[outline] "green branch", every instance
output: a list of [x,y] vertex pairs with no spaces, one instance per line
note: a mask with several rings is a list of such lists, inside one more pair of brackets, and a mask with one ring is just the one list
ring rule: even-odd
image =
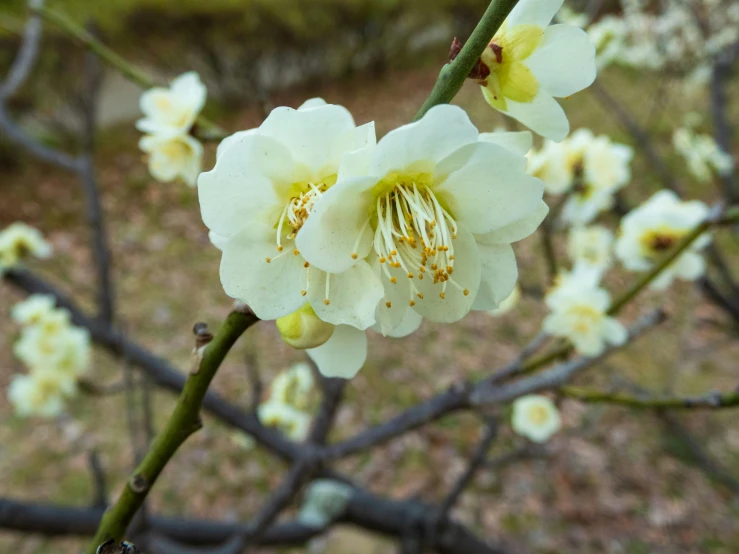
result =
[[196,349],[190,374],[182,391],[172,414],[160,434],[156,437],[144,459],[137,468],[114,505],[104,515],[94,539],[88,548],[87,554],[94,554],[99,545],[110,539],[121,541],[131,520],[142,505],[148,493],[165,466],[188,437],[202,426],[199,413],[203,399],[212,380],[229,350],[246,329],[259,320],[252,312],[233,311],[227,318],[211,342],[201,349]]
[[713,393],[699,397],[657,397],[635,396],[623,393],[612,393],[580,387],[567,386],[558,389],[559,394],[585,402],[599,402],[617,404],[635,408],[660,409],[717,409],[739,407],[739,391],[726,394]]
[[[156,80],[146,73],[130,63],[99,40],[82,26],[70,19],[67,15],[44,6],[39,7],[30,7],[33,12],[56,26],[83,46],[94,53],[107,64],[123,75],[127,79],[142,88],[147,89],[158,86]],[[193,134],[202,140],[220,141],[228,134],[214,123],[199,115],[193,130]]]
[[459,91],[481,55],[518,0],[493,0],[490,4],[468,40],[454,60],[443,66],[432,90],[423,105],[414,118],[414,122],[423,117],[427,111],[438,104],[449,103]]

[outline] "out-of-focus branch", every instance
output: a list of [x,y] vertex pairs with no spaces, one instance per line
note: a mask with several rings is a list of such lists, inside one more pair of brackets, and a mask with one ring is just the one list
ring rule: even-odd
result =
[[680,189],[672,174],[653,145],[652,140],[647,131],[643,129],[628,111],[603,87],[596,81],[588,89],[609,113],[613,114],[619,122],[632,136],[639,146],[651,165],[659,175],[664,186],[678,193]]
[[[74,324],[85,328],[90,332],[92,340],[115,356],[127,358],[130,363],[142,369],[151,379],[154,384],[176,393],[180,392],[185,385],[186,377],[166,361],[128,338],[119,331],[106,324],[84,314],[72,300],[57,289],[27,270],[19,269],[7,270],[4,275],[5,281],[29,294],[52,294],[56,299],[57,305],[69,310]],[[287,440],[280,434],[271,429],[262,426],[257,417],[228,402],[217,394],[211,391],[204,398],[203,407],[224,422],[247,433],[273,453],[287,460],[293,460],[298,456],[299,446]]]
[[[35,63],[38,54],[42,33],[42,23],[41,18],[32,13],[27,22],[24,31],[21,47],[12,64],[4,83],[0,83],[0,101],[4,101],[12,96],[22,87]],[[33,9],[43,8],[44,0],[29,0],[29,6]]]
[[606,403],[622,405],[632,408],[684,410],[697,409],[711,409],[734,408],[739,407],[739,391],[724,394],[717,392],[712,392],[702,396],[690,397],[652,397],[644,395],[633,395],[625,393],[614,393],[581,387],[568,386],[558,389],[559,393],[568,397],[591,403]]
[[143,460],[127,483],[117,501],[105,514],[93,541],[87,550],[88,554],[95,554],[99,545],[109,539],[114,539],[117,543],[124,537],[127,527],[142,504],[163,469],[185,440],[202,426],[199,413],[209,385],[229,350],[244,331],[260,320],[249,310],[238,310],[231,313],[224,322],[218,332],[206,346],[199,341],[203,335],[196,325],[196,345],[192,369],[174,410],[164,428],[157,437]]
[[[726,89],[727,82],[732,70],[732,67],[739,52],[739,41],[722,54],[714,66],[711,81],[711,108],[714,126],[716,143],[723,151],[730,154],[733,152],[732,145],[732,129],[730,123],[730,118],[727,113],[727,107],[728,101]],[[733,167],[727,174],[721,176],[724,197],[733,202],[739,199],[739,192],[736,181],[736,172]]]
[[493,0],[490,4],[460,52],[453,60],[443,66],[432,90],[413,120],[420,120],[428,110],[437,105],[451,102],[462,86],[488,44],[513,8],[519,0]]
[[309,436],[309,442],[321,445],[325,443],[335,419],[336,413],[339,407],[347,381],[339,378],[328,378],[321,375],[320,380],[323,397],[320,407]]
[[[69,36],[77,41],[130,81],[145,89],[157,86],[157,82],[147,74],[127,61],[121,56],[105,45],[83,27],[70,19],[67,15],[44,6],[31,7],[33,12],[45,20],[53,24]],[[214,140],[219,141],[226,137],[227,133],[212,122],[199,115],[194,128],[194,134],[202,140]]]
[[107,507],[107,488],[106,479],[101,460],[98,452],[93,450],[88,454],[88,464],[92,480],[94,493],[92,507],[103,508]]

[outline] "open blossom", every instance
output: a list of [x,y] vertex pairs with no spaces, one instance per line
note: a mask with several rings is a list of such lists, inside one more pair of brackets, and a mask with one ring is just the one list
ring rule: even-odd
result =
[[314,385],[314,381],[312,371],[309,364],[303,362],[295,364],[285,371],[281,372],[272,382],[271,387],[270,399],[289,404],[299,409],[303,409],[307,408],[309,402],[309,398]]
[[52,314],[55,308],[56,301],[53,295],[35,294],[30,296],[24,301],[17,304],[11,309],[11,315],[14,321],[22,325],[31,325],[38,324]]
[[[615,244],[615,253],[627,269],[633,271],[646,271],[652,268],[654,264],[707,217],[709,210],[708,206],[699,201],[681,201],[673,191],[663,190],[653,195],[649,200],[625,216],[621,222],[620,235]],[[693,242],[678,258],[669,264],[651,284],[654,289],[665,289],[676,277],[686,280],[695,280],[705,272],[705,263],[699,251],[710,242],[710,235],[706,233]]]
[[315,101],[296,109],[282,107],[274,109],[259,128],[236,134],[225,141],[219,151],[214,169],[199,176],[198,185],[202,216],[222,250],[221,280],[227,294],[248,304],[261,319],[276,319],[293,313],[307,302],[323,321],[336,325],[348,325],[364,329],[375,323],[375,307],[383,295],[382,285],[362,257],[340,271],[323,271],[306,259],[298,242],[315,209],[344,173],[349,172],[375,144],[374,127],[372,123],[357,127],[348,111],[340,106]]
[[76,390],[76,382],[53,370],[37,370],[28,375],[17,375],[13,377],[8,390],[9,400],[17,415],[21,417],[37,416],[48,418],[57,417],[63,412],[66,399],[75,394]]
[[561,428],[561,419],[555,405],[548,397],[533,394],[520,397],[513,402],[512,426],[514,431],[532,441],[539,443],[545,442]]
[[30,256],[41,258],[48,258],[52,252],[52,247],[38,230],[21,222],[15,222],[0,232],[0,272],[5,268],[11,267],[16,265],[24,259]]
[[549,25],[553,17],[562,5],[563,0],[521,0],[516,5],[481,56],[483,68],[475,77],[480,84],[485,98],[492,107],[516,119],[537,133],[555,140],[563,140],[569,131],[569,123],[563,110],[554,98],[567,97],[589,86],[596,77],[595,49],[582,29],[566,24]]
[[196,72],[188,72],[173,80],[169,88],[156,87],[143,93],[140,100],[140,107],[145,116],[137,122],[137,128],[147,134],[139,141],[139,146],[149,157],[149,170],[154,178],[163,182],[171,181],[180,176],[189,186],[194,186],[201,168],[203,148],[200,142],[190,135],[191,128],[204,105],[207,92]]
[[587,28],[587,32],[590,39],[596,49],[596,60],[598,68],[600,69],[620,59],[626,47],[626,40],[628,30],[624,19],[611,15],[607,15],[592,24]]
[[612,254],[613,234],[606,228],[600,225],[593,225],[586,227],[575,227],[570,231],[568,239],[568,254],[575,265],[582,264],[598,269],[602,271],[610,267],[612,260]]
[[323,195],[297,238],[297,247],[312,265],[331,272],[345,272],[367,258],[385,295],[377,307],[377,320],[381,327],[392,330],[405,320],[409,311],[436,322],[452,322],[460,319],[472,309],[492,310],[511,293],[517,278],[516,260],[510,244],[527,236],[535,230],[548,211],[542,200],[543,189],[540,181],[525,174],[525,158],[494,143],[479,139],[479,134],[463,110],[450,104],[433,107],[420,121],[396,129],[385,136],[352,176],[347,175]]
[[544,300],[552,312],[544,319],[543,330],[550,335],[569,339],[578,353],[587,356],[596,356],[602,353],[607,344],[616,345],[623,344],[627,337],[627,331],[621,323],[607,313],[610,303],[610,294],[598,285],[599,272],[592,269],[579,266],[571,273],[560,277],[560,281]]
[[684,158],[690,172],[700,183],[709,183],[714,175],[725,175],[730,174],[734,166],[734,162],[732,156],[725,152],[719,147],[711,136],[703,134],[697,134],[686,128],[678,128],[673,135],[673,144],[677,152]]

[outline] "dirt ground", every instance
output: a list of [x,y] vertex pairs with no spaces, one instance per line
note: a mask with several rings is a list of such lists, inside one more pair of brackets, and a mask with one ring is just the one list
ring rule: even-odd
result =
[[[561,402],[565,428],[548,443],[547,456],[481,472],[454,514],[485,536],[502,537],[521,553],[695,554],[739,552],[738,502],[731,492],[686,459],[685,449],[651,412]],[[119,312],[118,325],[155,352],[185,369],[191,346],[191,324],[202,319],[216,328],[231,306],[218,281],[219,252],[209,244],[199,213],[196,192],[180,184],[161,184],[151,180],[136,145],[138,135],[129,123],[104,130],[100,141],[98,173],[111,238]],[[47,422],[14,418],[5,394],[12,375],[22,367],[10,354],[18,330],[9,319],[10,307],[21,298],[5,284],[0,289],[0,496],[81,505],[89,503],[94,493],[86,458],[92,449],[100,453],[113,497],[133,465],[124,397],[81,397],[62,420]],[[509,360],[524,343],[538,332],[545,308],[535,298],[525,298],[516,310],[498,319],[479,312],[454,325],[424,324],[418,333],[401,341],[371,336],[368,364],[350,384],[333,439],[347,436],[443,389],[460,377],[476,377]],[[619,374],[657,392],[694,393],[735,387],[739,343],[726,341],[715,328],[729,323],[689,285],[679,283],[664,294],[648,293],[622,316],[627,323],[652,306],[666,304],[671,316],[666,324],[580,378],[577,382],[606,385]],[[280,478],[274,458],[258,449],[246,449],[227,428],[206,416],[205,428],[186,443],[162,476],[151,496],[151,509],[165,514],[247,521]],[[54,242],[55,257],[30,266],[91,307],[94,287],[80,187],[72,178],[42,164],[25,160],[1,177],[0,227],[19,219],[38,226]],[[480,433],[480,423],[471,414],[456,415],[342,463],[340,468],[384,495],[439,500],[462,469]],[[348,106],[359,124],[375,118],[379,135],[409,120],[431,87],[436,71],[418,70],[293,91],[272,99],[273,104],[299,105],[306,97],[317,96]],[[250,392],[243,358],[252,352],[265,380],[304,355],[281,343],[272,324],[264,323],[249,331],[225,362],[212,387],[231,400],[246,407]],[[694,413],[680,420],[727,470],[739,476],[739,432],[735,414],[727,413]],[[564,102],[574,129],[584,125],[627,143],[630,139],[586,91]],[[388,542],[352,529],[338,529],[312,546],[314,552],[367,554],[393,552]],[[54,540],[0,532],[0,551],[21,554],[65,554],[79,551],[83,540]],[[616,73],[602,77],[639,116],[652,109],[657,87]],[[545,279],[538,239],[532,236],[516,246],[522,283],[540,287]],[[677,92],[662,97],[654,128],[666,152],[672,125],[687,108],[685,99]],[[475,86],[468,84],[457,99],[483,131],[491,130],[504,122],[484,105]],[[638,153],[633,181],[624,194],[633,205],[647,198],[658,186]],[[96,350],[91,378],[102,383],[115,381],[122,365]],[[233,131],[258,125],[261,114],[255,109],[243,111],[221,122]],[[515,449],[523,442],[505,425],[492,451],[493,457]],[[169,392],[155,392],[156,425],[161,428],[174,402]],[[622,290],[634,276],[616,270],[607,281],[611,291]],[[712,190],[695,189],[695,196],[710,201]],[[212,164],[214,148],[210,148],[205,166]]]

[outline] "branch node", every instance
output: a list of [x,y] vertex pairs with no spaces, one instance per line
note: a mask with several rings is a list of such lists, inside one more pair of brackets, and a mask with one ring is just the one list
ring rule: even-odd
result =
[[148,480],[141,474],[137,472],[131,479],[129,484],[133,492],[139,494],[143,494],[148,490],[149,486]]

